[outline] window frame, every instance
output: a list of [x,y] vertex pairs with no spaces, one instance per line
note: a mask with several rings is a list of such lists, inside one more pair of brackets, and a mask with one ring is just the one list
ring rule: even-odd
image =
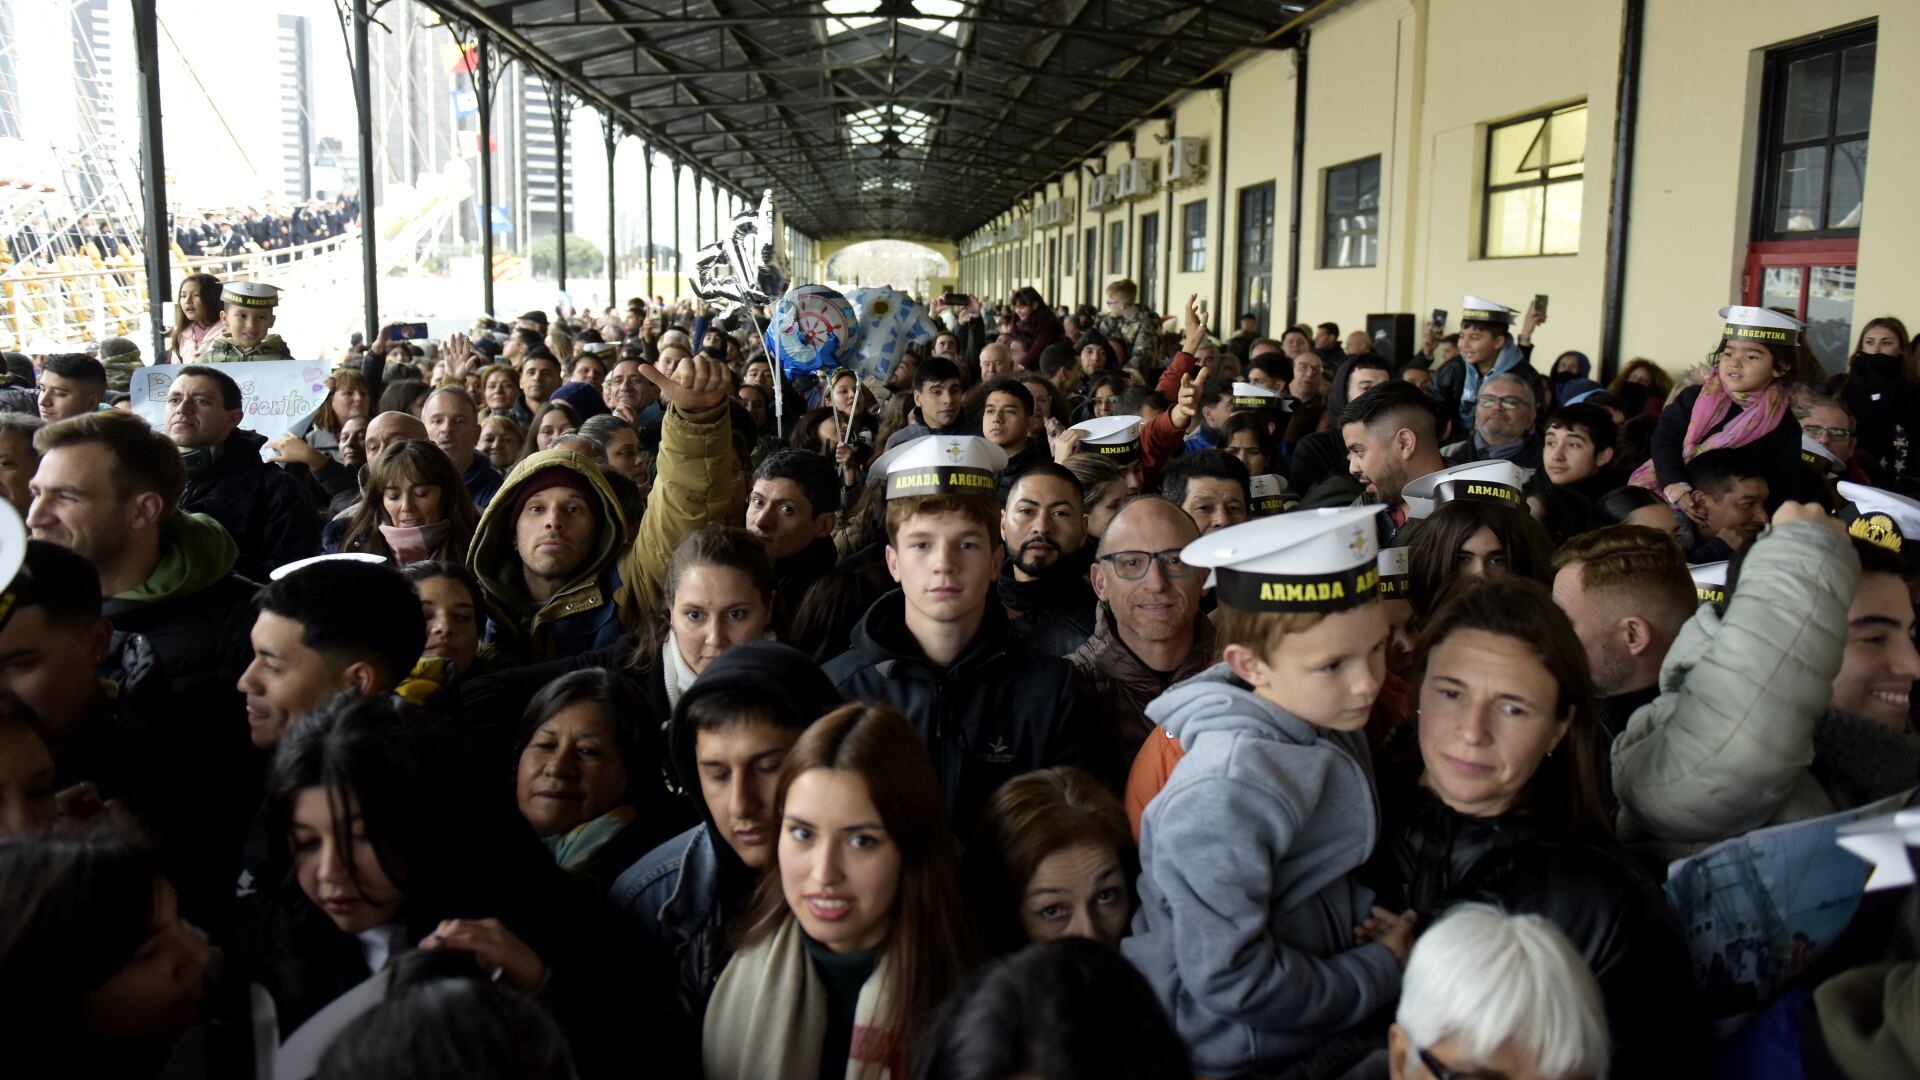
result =
[[[1181,273],[1204,273],[1208,253],[1207,218],[1208,200],[1203,197],[1183,204],[1181,208]],[[1199,227],[1197,231],[1193,227],[1197,220]]]
[[[1821,191],[1823,225],[1831,195],[1836,145],[1862,140],[1871,148],[1871,92],[1869,96],[1869,118],[1866,130],[1841,136],[1832,131],[1838,120],[1845,51],[1867,43],[1874,46],[1874,77],[1878,80],[1879,60],[1876,22],[1829,32],[1766,52],[1761,81],[1761,122],[1757,176],[1753,202],[1752,239],[1759,244],[1860,238],[1860,227],[1792,231],[1778,230],[1773,226],[1782,175],[1777,163],[1785,152],[1818,147],[1826,152]],[[1827,54],[1836,60],[1830,95],[1827,131],[1821,137],[1790,142],[1784,139],[1787,73],[1793,63]]]
[[1543,250],[1512,254],[1492,254],[1489,249],[1492,204],[1497,194],[1540,187],[1542,196],[1540,247],[1544,247],[1545,235],[1546,191],[1552,186],[1570,183],[1584,184],[1586,176],[1583,150],[1579,175],[1558,177],[1545,176],[1554,166],[1545,163],[1538,171],[1543,175],[1538,179],[1530,179],[1500,184],[1492,184],[1495,132],[1537,120],[1543,121],[1542,133],[1550,138],[1553,117],[1576,108],[1586,110],[1590,104],[1588,98],[1544,108],[1486,126],[1482,160],[1479,255],[1480,259],[1503,260],[1507,259],[1578,256],[1578,246],[1570,252],[1547,252]]
[[[1378,268],[1379,262],[1380,200],[1379,196],[1382,154],[1375,154],[1326,167],[1321,170],[1321,195],[1320,214],[1321,220],[1319,269],[1351,269]],[[1329,207],[1329,196],[1336,173],[1363,168],[1369,164],[1373,165],[1376,196],[1373,212],[1372,244],[1372,261],[1336,264],[1329,261],[1331,246],[1331,230],[1334,217]],[[1355,216],[1343,213],[1342,218]]]

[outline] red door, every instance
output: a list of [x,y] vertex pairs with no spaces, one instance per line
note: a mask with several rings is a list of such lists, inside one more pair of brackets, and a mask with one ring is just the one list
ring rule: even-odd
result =
[[1741,290],[1744,303],[1788,312],[1807,322],[1806,341],[1830,374],[1844,371],[1850,354],[1858,247],[1858,238],[1757,242],[1750,244]]

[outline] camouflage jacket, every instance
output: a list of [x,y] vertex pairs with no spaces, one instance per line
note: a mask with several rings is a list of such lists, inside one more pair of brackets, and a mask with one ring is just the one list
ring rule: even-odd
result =
[[293,356],[281,337],[271,333],[252,349],[244,349],[235,344],[228,335],[228,331],[224,328],[207,338],[201,348],[195,363],[206,364],[260,360],[292,360]]
[[1104,314],[1097,317],[1095,323],[1100,332],[1111,341],[1116,340],[1123,342],[1128,354],[1127,367],[1147,371],[1157,365],[1160,342],[1160,318],[1142,305],[1130,316],[1120,316]]

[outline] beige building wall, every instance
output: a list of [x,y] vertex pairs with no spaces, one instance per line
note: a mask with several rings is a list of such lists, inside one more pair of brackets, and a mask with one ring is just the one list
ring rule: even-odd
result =
[[[1599,360],[1623,4],[1612,0],[1354,0],[1311,25],[1298,317],[1359,328],[1368,313],[1448,311],[1455,329],[1462,296],[1472,293],[1522,309],[1537,292],[1551,296],[1550,319],[1535,337],[1540,352],[1580,349]],[[1884,0],[1647,0],[1620,356],[1650,356],[1673,370],[1693,364],[1714,341],[1716,309],[1742,299],[1761,127],[1761,77],[1767,50],[1872,20],[1878,23],[1873,122],[1882,130],[1868,157],[1854,325],[1878,314],[1920,315],[1911,305],[1920,292],[1920,201],[1908,197],[1920,150],[1892,126],[1920,96],[1920,69],[1901,60],[1920,53],[1920,3]],[[1151,197],[1103,216],[1129,220],[1126,276],[1138,275],[1138,217],[1158,210],[1167,286],[1149,289],[1164,315],[1177,314],[1189,293],[1202,296],[1219,328],[1230,332],[1236,304],[1237,211],[1241,189],[1272,180],[1276,196],[1269,334],[1277,335],[1285,316],[1296,59],[1292,51],[1263,51],[1229,69],[1226,90],[1196,90],[1173,102],[1171,121],[1147,121],[1094,157],[1110,168],[1135,153],[1165,155],[1155,134],[1206,138],[1209,171],[1204,183]],[[1481,257],[1488,127],[1548,108],[1585,101],[1588,121],[1578,253],[1518,258]],[[1350,269],[1322,267],[1322,214],[1326,169],[1376,154],[1382,159],[1377,265]],[[1084,295],[1084,230],[1103,224],[1085,205],[1084,177],[1077,167],[1048,187],[1075,195],[1076,260],[1053,281],[1026,279],[1055,303],[1100,305],[1108,271],[1104,229],[1094,296]],[[1197,273],[1182,270],[1182,209],[1204,198],[1209,222],[1205,264]],[[1229,127],[1224,199],[1220,185],[1222,97]],[[996,295],[1015,282],[970,283]]]

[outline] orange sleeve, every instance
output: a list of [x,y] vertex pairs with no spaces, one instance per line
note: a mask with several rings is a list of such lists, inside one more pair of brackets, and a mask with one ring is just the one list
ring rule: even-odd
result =
[[1176,765],[1184,753],[1177,741],[1168,736],[1163,727],[1156,724],[1133,761],[1125,786],[1124,804],[1136,845],[1139,841],[1141,818],[1148,803],[1163,789]]

